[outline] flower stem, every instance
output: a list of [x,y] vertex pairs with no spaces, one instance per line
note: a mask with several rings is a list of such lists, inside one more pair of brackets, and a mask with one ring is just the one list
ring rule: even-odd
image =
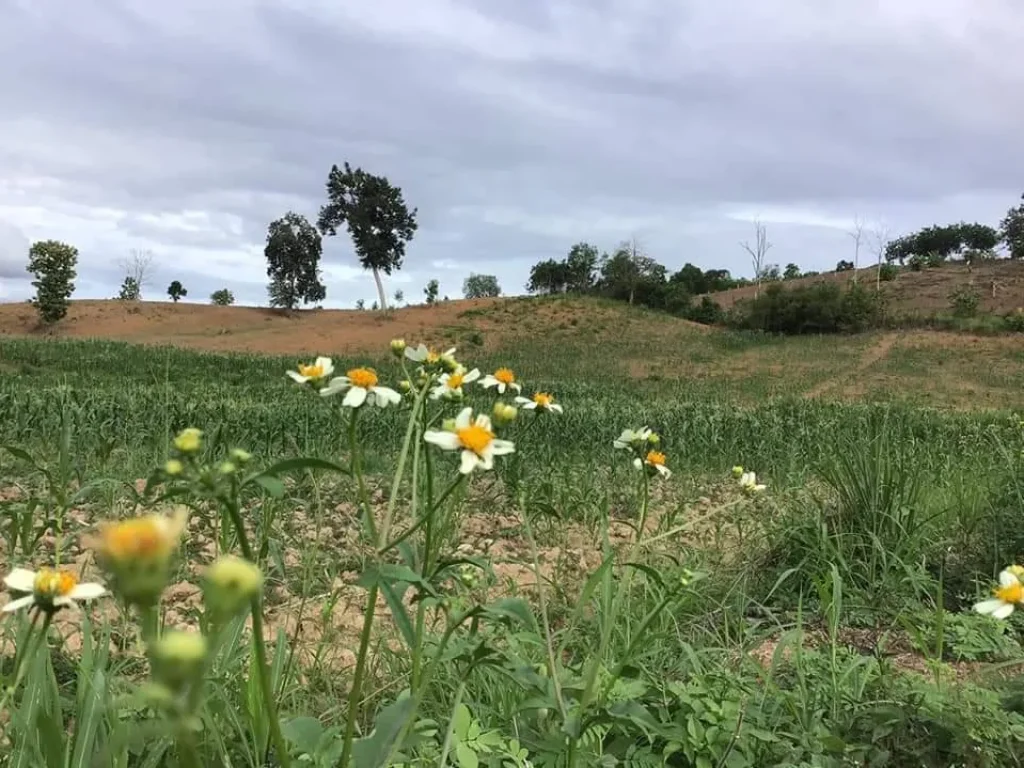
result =
[[351,690],[348,699],[348,708],[342,753],[338,763],[339,768],[347,768],[353,742],[355,722],[364,678],[368,653],[368,648],[373,624],[379,584],[375,581],[368,591],[366,608],[363,626],[361,632],[355,673]]
[[46,612],[43,624],[38,633],[35,631],[39,616],[44,611],[34,610],[25,641],[26,650],[15,658],[14,683],[6,689],[0,699],[0,712],[4,711],[9,701],[20,686],[25,675],[28,663],[34,656],[42,639],[46,636],[53,615]]
[[364,523],[368,537],[371,542],[377,543],[378,537],[376,524],[370,504],[364,477],[362,463],[362,456],[357,436],[357,422],[360,408],[350,408],[351,412],[349,424],[349,439],[352,468],[357,480],[358,493],[359,501],[363,509]]

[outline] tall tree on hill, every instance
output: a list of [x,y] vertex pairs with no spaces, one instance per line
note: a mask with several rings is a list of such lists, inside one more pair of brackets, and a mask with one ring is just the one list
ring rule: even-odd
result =
[[387,304],[380,273],[390,274],[401,267],[406,245],[413,237],[417,228],[417,209],[408,210],[400,188],[392,185],[386,177],[370,174],[358,167],[354,169],[346,162],[343,170],[333,165],[326,184],[328,203],[321,208],[317,226],[324,236],[335,236],[339,227],[347,225],[355,251],[363,267],[372,271],[378,291],[381,308],[387,310]]
[[587,293],[593,288],[596,268],[599,260],[599,252],[597,247],[585,242],[579,242],[571,247],[564,263],[564,275],[566,283],[566,290],[575,293]]
[[638,289],[647,283],[660,284],[665,282],[665,268],[655,260],[643,253],[635,238],[621,244],[611,256],[605,259],[601,267],[601,287],[606,293],[614,298],[625,298],[631,306],[634,303]]
[[66,316],[69,305],[69,300],[75,288],[75,284],[78,250],[73,246],[56,240],[47,240],[34,242],[29,251],[29,259],[26,270],[37,278],[31,282],[36,289],[36,295],[32,300],[43,322],[52,324]]
[[766,255],[772,244],[767,239],[766,226],[757,218],[753,222],[755,229],[755,242],[752,246],[747,240],[740,244],[750,255],[754,271],[755,289],[754,298],[756,299],[759,295]]
[[300,301],[307,304],[322,301],[326,295],[326,289],[320,278],[319,264],[322,253],[322,240],[319,233],[306,218],[296,213],[289,211],[281,218],[270,223],[264,252],[267,262],[267,275],[271,280],[268,290],[271,306],[294,310]]

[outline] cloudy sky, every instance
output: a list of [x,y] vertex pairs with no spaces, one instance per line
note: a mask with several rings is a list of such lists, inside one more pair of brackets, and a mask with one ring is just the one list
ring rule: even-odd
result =
[[[111,297],[122,279],[117,263],[135,249],[153,251],[156,267],[148,297],[161,298],[170,279],[181,279],[195,301],[228,286],[242,303],[265,303],[264,241],[267,223],[290,209],[316,219],[330,165],[348,162],[389,177],[418,209],[420,227],[403,268],[386,285],[419,302],[426,280],[437,277],[443,293],[456,297],[469,271],[497,274],[506,294],[521,293],[531,263],[564,254],[572,243],[587,239],[605,250],[632,236],[671,270],[687,262],[750,274],[740,241],[751,238],[754,215],[768,224],[769,262],[822,269],[853,256],[852,221],[884,222],[893,233],[960,218],[995,223],[1024,189],[1024,12],[1018,0],[476,0],[178,0],[172,3],[117,0],[0,0],[0,291],[0,300],[23,299],[32,292],[24,268],[29,242],[50,237],[70,241],[81,251],[77,297]],[[359,269],[344,232],[324,242],[329,306],[347,306],[374,296],[373,280]]]

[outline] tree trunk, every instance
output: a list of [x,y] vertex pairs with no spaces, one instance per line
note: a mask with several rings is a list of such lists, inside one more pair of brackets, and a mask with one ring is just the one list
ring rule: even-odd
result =
[[383,285],[378,268],[373,268],[372,271],[376,284],[380,301],[380,307],[382,311],[387,311],[387,305]]

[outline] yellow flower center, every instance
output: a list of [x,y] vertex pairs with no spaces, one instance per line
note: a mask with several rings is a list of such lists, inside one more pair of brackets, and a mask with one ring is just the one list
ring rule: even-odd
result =
[[464,379],[464,374],[451,374],[446,381],[447,388],[453,390],[459,389],[463,385]]
[[535,393],[532,398],[538,407],[545,408],[549,407],[553,401],[553,396],[545,393]]
[[358,368],[347,371],[347,376],[353,386],[366,389],[376,386],[378,382],[378,377],[373,369],[365,368]]
[[494,378],[499,382],[506,385],[509,385],[515,382],[515,376],[513,371],[508,368],[499,368],[494,374]]
[[1024,598],[1024,586],[1019,582],[1015,582],[1007,586],[1002,586],[995,589],[995,597],[1004,602],[1009,603],[1020,603]]
[[426,362],[430,364],[436,364],[440,359],[440,353],[433,349],[429,349],[426,358]]
[[314,379],[318,379],[324,377],[324,371],[323,366],[314,363],[309,365],[301,364],[298,366],[298,370],[301,375],[307,378]]
[[646,458],[646,463],[653,466],[664,466],[666,462],[666,457],[664,453],[653,451],[649,451]]
[[467,427],[457,430],[456,433],[463,447],[479,456],[481,456],[494,439],[494,434],[487,429],[479,425],[474,424]]
[[106,556],[116,561],[127,561],[165,556],[169,554],[172,544],[159,520],[155,518],[146,517],[133,519],[108,525],[103,528],[101,536],[101,548]]
[[78,583],[77,577],[72,573],[65,571],[58,571],[44,567],[36,574],[33,584],[33,592],[37,596],[51,599],[57,597],[67,597]]

